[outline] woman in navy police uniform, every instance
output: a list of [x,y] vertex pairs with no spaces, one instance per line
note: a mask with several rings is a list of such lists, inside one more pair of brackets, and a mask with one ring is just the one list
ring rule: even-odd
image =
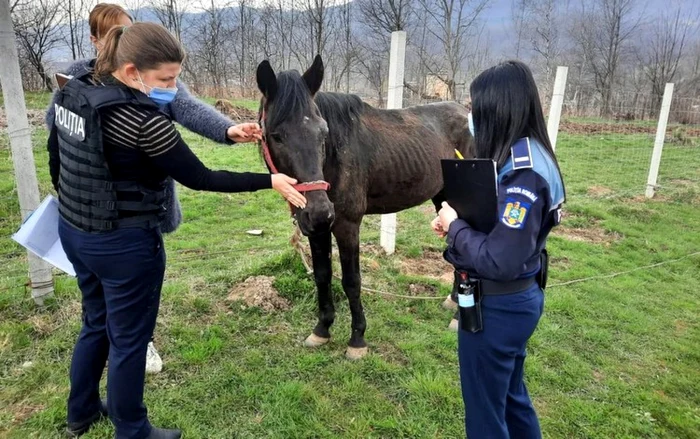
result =
[[466,415],[465,420],[467,436],[471,439],[541,438],[538,419],[522,377],[527,343],[536,327],[543,311],[547,264],[545,247],[548,234],[560,221],[560,208],[566,197],[561,174],[547,132],[536,84],[528,67],[521,62],[509,61],[484,71],[471,84],[473,132],[477,158],[490,158],[497,162],[498,176],[498,221],[489,234],[474,231],[446,202],[432,224],[433,230],[441,236],[447,236],[448,247],[444,256],[458,270],[467,272],[470,278],[480,279],[483,330],[473,333],[459,329],[458,344],[461,383]]

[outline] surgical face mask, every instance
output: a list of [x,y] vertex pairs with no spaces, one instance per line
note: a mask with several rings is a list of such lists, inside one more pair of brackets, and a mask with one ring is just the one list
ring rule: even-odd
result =
[[469,130],[473,138],[474,136],[475,138],[475,125],[474,127],[473,117],[471,112],[469,112],[468,115],[468,124]]
[[152,87],[147,85],[143,82],[141,78],[140,73],[137,72],[139,81],[144,88],[150,89],[150,92],[146,93],[144,89],[145,94],[158,105],[165,105],[173,101],[175,97],[178,90],[177,87],[170,88],[156,87]]

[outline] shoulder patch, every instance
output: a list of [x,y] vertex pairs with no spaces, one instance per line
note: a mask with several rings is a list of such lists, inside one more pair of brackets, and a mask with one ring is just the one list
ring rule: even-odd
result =
[[513,186],[506,189],[506,194],[519,194],[524,196],[528,198],[533,203],[537,201],[538,197],[537,195],[528,189],[517,186]]
[[512,169],[515,170],[533,168],[533,162],[529,138],[526,137],[518,140],[511,148]]
[[531,205],[530,203],[523,202],[519,201],[512,197],[506,197],[506,204],[501,218],[501,222],[508,227],[515,229],[521,229],[524,227]]

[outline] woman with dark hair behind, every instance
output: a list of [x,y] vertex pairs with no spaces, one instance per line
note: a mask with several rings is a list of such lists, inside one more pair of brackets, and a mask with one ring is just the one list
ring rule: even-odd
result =
[[465,407],[465,426],[468,438],[473,439],[541,438],[540,426],[523,379],[526,345],[537,325],[543,311],[547,266],[546,243],[550,230],[561,222],[560,208],[565,199],[564,183],[547,132],[536,84],[528,67],[519,61],[508,61],[484,71],[471,83],[472,113],[476,158],[490,158],[498,164],[498,216],[494,228],[488,233],[477,232],[446,203],[430,226],[439,236],[447,236],[446,260],[454,265],[458,276],[465,275],[468,284],[477,285],[482,319],[481,330],[459,330],[458,339],[461,386]]

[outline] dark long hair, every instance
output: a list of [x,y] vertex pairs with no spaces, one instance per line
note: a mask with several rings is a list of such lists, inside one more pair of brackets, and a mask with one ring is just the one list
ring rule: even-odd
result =
[[530,69],[521,61],[507,61],[483,71],[470,85],[470,91],[472,103],[472,114],[475,132],[475,150],[477,158],[490,158],[496,161],[499,169],[504,166],[510,155],[510,148],[519,139],[523,137],[533,138],[540,142],[559,167],[548,135],[537,87]]

